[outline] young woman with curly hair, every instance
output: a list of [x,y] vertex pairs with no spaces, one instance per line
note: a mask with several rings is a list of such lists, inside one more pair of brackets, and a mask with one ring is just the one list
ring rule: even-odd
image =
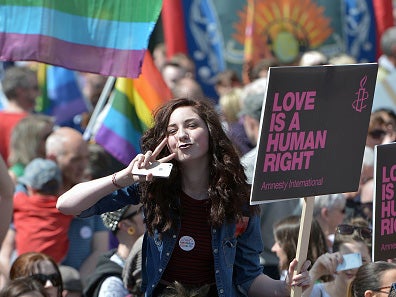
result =
[[[263,274],[259,262],[259,255],[262,248],[258,208],[249,206],[249,189],[244,171],[234,147],[226,135],[214,107],[209,101],[182,98],[171,100],[164,105],[154,114],[154,126],[146,132],[142,138],[142,154],[137,155],[127,168],[107,177],[77,185],[58,199],[58,207],[62,212],[84,216],[92,215],[119,208],[126,204],[141,202],[144,207],[147,230],[143,245],[143,287],[146,296],[159,296],[168,285],[176,281],[189,288],[200,287],[207,284],[211,286],[207,296],[236,296],[241,293],[251,296],[288,296],[292,285],[306,287],[311,282],[307,271],[308,262],[303,265],[302,273],[292,276],[298,261],[293,261],[289,268],[289,277],[284,281],[274,280]],[[173,162],[173,168],[169,178],[153,178],[152,174],[141,176],[131,174],[133,167],[146,168],[150,163],[157,162]],[[243,221],[247,222],[245,231],[239,232],[238,223]]]

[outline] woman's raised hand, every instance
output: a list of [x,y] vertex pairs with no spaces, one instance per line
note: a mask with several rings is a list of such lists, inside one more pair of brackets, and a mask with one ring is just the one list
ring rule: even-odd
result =
[[146,176],[132,174],[133,168],[140,168],[138,169],[146,168],[152,164],[158,162],[162,163],[167,162],[171,160],[175,157],[176,153],[172,153],[167,156],[157,160],[159,154],[167,144],[167,138],[164,138],[160,143],[155,149],[154,152],[150,150],[143,154],[139,154],[133,159],[129,165],[125,170],[127,171],[129,176],[132,176],[133,182],[140,181],[145,181],[143,180],[149,181],[153,179],[153,174],[149,172]]

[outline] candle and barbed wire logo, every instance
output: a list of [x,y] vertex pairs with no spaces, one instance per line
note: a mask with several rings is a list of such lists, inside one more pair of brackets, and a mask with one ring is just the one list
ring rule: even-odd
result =
[[352,106],[354,110],[358,112],[362,112],[367,106],[366,101],[368,98],[368,93],[365,87],[365,85],[367,81],[367,75],[366,75],[361,79],[360,83],[360,87],[358,91],[354,94],[357,94],[357,98],[352,102]]

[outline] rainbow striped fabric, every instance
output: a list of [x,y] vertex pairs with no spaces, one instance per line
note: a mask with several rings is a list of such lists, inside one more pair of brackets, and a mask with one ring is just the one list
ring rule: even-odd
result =
[[114,157],[122,163],[126,165],[140,152],[140,137],[145,130],[152,125],[152,112],[162,104],[171,99],[172,95],[162,78],[161,74],[156,67],[149,52],[147,51],[143,62],[141,75],[137,79],[121,78],[116,79],[115,88],[112,94],[109,104],[105,107],[103,119],[102,123],[95,136],[95,141],[108,151]]
[[108,76],[127,77],[135,78],[139,75],[143,58],[148,45],[148,41],[160,13],[163,0],[69,0],[65,1],[55,0],[0,0],[0,60],[15,61],[37,61],[81,71],[97,73]]

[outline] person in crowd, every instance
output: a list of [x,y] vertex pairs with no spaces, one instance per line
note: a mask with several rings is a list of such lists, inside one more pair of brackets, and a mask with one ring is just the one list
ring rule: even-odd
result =
[[242,156],[241,161],[245,169],[245,173],[248,179],[248,181],[251,185],[253,177],[255,161],[257,156],[258,143],[260,127],[260,121],[262,109],[264,98],[264,93],[259,93],[255,94],[253,93],[247,95],[243,100],[241,110],[238,115],[242,118],[243,126],[246,134],[250,142],[254,147],[248,152]]
[[41,253],[33,252],[29,252],[18,256],[14,262],[11,267],[9,276],[10,280],[14,280],[23,277],[29,277],[41,283],[44,287],[49,297],[62,297],[63,286],[61,274],[58,266],[56,262],[49,256],[45,254]]
[[267,78],[263,77],[259,78],[258,78],[253,81],[249,83],[244,85],[242,89],[243,90],[242,97],[242,105],[243,107],[244,98],[252,94],[256,94],[260,93],[265,94],[267,85]]
[[340,194],[333,194],[317,196],[316,195],[314,204],[313,213],[313,218],[315,218],[321,227],[326,237],[327,243],[328,251],[331,252],[334,239],[334,235],[336,230],[336,227],[344,221],[345,214],[346,208],[346,199],[344,194],[338,193]]
[[8,162],[10,171],[16,184],[18,178],[23,175],[25,166],[35,158],[45,158],[45,142],[47,138],[51,133],[54,127],[54,119],[49,116],[38,114],[33,114],[27,116],[17,123],[12,132],[10,143],[10,150]]
[[243,120],[240,120],[240,115],[242,104],[242,89],[238,88],[235,88],[228,93],[223,95],[219,99],[219,103],[220,113],[223,118],[223,124],[228,135],[235,146],[240,156],[242,156],[248,152],[254,147],[251,142],[248,138],[245,130],[243,124]]
[[[8,172],[7,166],[5,162],[0,155],[0,213],[1,211],[0,220],[0,242],[2,242],[6,236],[12,217],[13,211],[13,202],[14,184]],[[8,262],[4,262],[2,258],[0,258],[0,287],[2,287],[6,281],[8,277]]]
[[338,225],[336,229],[336,236],[340,237],[343,236],[350,236],[355,239],[363,240],[367,246],[369,250],[370,256],[372,252],[372,229],[368,221],[361,217],[352,218],[352,219],[346,223]]
[[360,198],[360,208],[361,216],[368,222],[370,226],[372,226],[373,220],[373,210],[374,188],[374,179],[369,179],[362,187]]
[[[89,180],[96,179],[101,177],[106,176],[117,170],[119,170],[125,166],[122,164],[108,153],[103,147],[98,144],[92,142],[88,142],[89,161],[84,173],[84,180]],[[109,249],[112,249],[118,246],[118,240],[112,232],[109,232]]]
[[80,132],[70,127],[60,127],[52,132],[48,137],[46,141],[46,158],[55,161],[61,170],[63,183],[60,192],[62,193],[66,191],[76,184],[82,181],[84,177],[84,172],[88,163],[88,144],[84,140]]
[[195,64],[193,59],[189,56],[187,54],[179,52],[172,55],[168,60],[169,62],[178,64],[179,65],[184,69],[184,72],[186,77],[195,78],[196,70]]
[[[261,235],[264,246],[261,255],[261,260],[264,267],[264,272],[276,279],[280,279],[279,268],[279,259],[272,249],[275,242],[273,230],[273,226],[277,221],[290,215],[299,213],[299,199],[291,199],[289,200],[284,200],[262,204],[260,205],[261,211]],[[261,111],[264,97],[264,93],[253,94],[248,94],[244,101],[240,114],[243,122],[245,132],[254,148],[242,156],[241,162],[244,167],[245,172],[249,184],[251,184],[253,179],[254,170],[257,154],[257,144],[259,135]]]
[[[23,175],[25,166],[35,158],[45,158],[45,143],[46,139],[51,132],[54,126],[54,119],[48,116],[39,114],[29,114],[18,122],[15,126],[11,134],[9,158],[8,160],[9,172],[19,192],[24,191],[27,193],[27,188],[18,182],[18,178]],[[10,265],[15,253],[15,226],[11,222],[6,237],[0,249],[0,261],[9,269]]]
[[163,64],[161,71],[160,71],[164,80],[164,81],[170,90],[172,90],[175,86],[177,81],[184,77],[186,77],[186,70],[179,64],[175,62],[168,61]]
[[230,92],[235,88],[240,88],[244,85],[243,84],[241,80],[238,76],[235,70],[227,69],[217,74],[214,86],[215,88],[216,93],[218,94],[219,98],[224,95],[228,94]]
[[372,112],[373,115],[377,115],[382,118],[384,122],[384,126],[386,134],[384,139],[383,140],[384,144],[396,141],[396,114],[394,110],[390,108],[379,108]]
[[81,87],[84,98],[85,98],[85,102],[89,110],[81,114],[76,116],[73,120],[77,124],[77,129],[84,131],[87,127],[90,120],[93,112],[98,102],[103,90],[108,78],[109,77],[93,73],[89,73],[83,72],[85,73],[80,73],[81,81]]
[[167,60],[166,55],[167,57],[166,51],[166,47],[165,43],[159,43],[157,44],[156,44],[153,50],[153,60],[155,65],[159,71],[163,68],[162,67],[166,61]]
[[[371,113],[366,141],[366,147],[372,150],[374,156],[374,149],[376,145],[392,142],[394,139],[395,135],[393,126],[395,122],[393,118],[391,113],[389,113],[384,110],[377,110]],[[374,185],[374,181],[373,177],[374,171],[372,171],[371,179],[369,175],[363,184],[360,185],[360,207],[362,216],[366,218],[371,225],[372,220],[373,212],[372,214],[373,207]]]
[[103,147],[98,144],[90,142],[88,145],[88,162],[84,172],[84,179],[89,180],[96,179],[101,177],[106,176],[112,173],[112,167],[119,168],[119,164],[113,164],[113,160],[111,156]]
[[111,250],[100,257],[96,266],[95,272],[88,277],[84,290],[84,295],[88,297],[108,296],[119,297],[123,297],[128,294],[128,290],[124,285],[122,277],[122,273],[127,258],[136,240],[144,233],[145,229],[141,209],[141,205],[128,205],[118,210],[105,213],[101,215],[103,221],[105,225],[117,238],[119,243],[117,248]]
[[396,296],[396,289],[395,285],[396,281],[396,264],[388,262],[382,261],[372,262],[361,266],[358,270],[354,279],[351,283],[349,287],[347,297],[375,297],[387,296],[392,297]]
[[36,99],[39,94],[39,90],[36,73],[28,67],[22,66],[13,66],[6,69],[5,74],[2,80],[2,89],[8,101],[6,106],[0,112],[0,154],[6,162],[8,162],[10,141],[12,130],[19,121],[33,111],[36,103]]
[[396,26],[394,26],[389,28],[381,35],[380,40],[380,46],[383,54],[379,57],[378,62],[378,66],[377,82],[381,82],[390,74],[396,69]]
[[[210,285],[209,296],[236,296],[238,291],[249,296],[288,296],[292,285],[304,288],[311,283],[307,270],[310,261],[303,263],[300,273],[293,274],[298,264],[295,258],[290,265],[288,276],[285,281],[274,280],[263,274],[259,261],[259,255],[262,247],[259,226],[259,211],[257,207],[249,205],[249,189],[244,172],[235,149],[223,130],[220,120],[212,103],[206,100],[197,100],[186,98],[180,98],[166,102],[155,114],[153,127],[145,132],[142,138],[142,154],[137,155],[126,168],[109,176],[79,184],[61,196],[57,206],[63,213],[84,216],[118,209],[124,205],[142,203],[145,211],[146,234],[143,244],[143,288],[146,296],[160,296],[163,290],[170,284],[177,281],[184,285],[199,287],[206,284]],[[147,168],[151,162],[173,162],[173,170],[168,178],[153,178],[152,172],[145,176],[134,175],[131,171],[137,168]],[[244,231],[235,236],[236,226],[244,216],[249,218]]]
[[132,296],[137,297],[143,297],[145,293],[141,291],[142,283],[142,246],[143,242],[144,234],[136,240],[126,260],[124,270],[123,268],[122,276],[124,285],[128,290]]
[[62,278],[63,284],[63,288],[62,297],[82,297],[83,291],[82,283],[81,280],[79,272],[74,268],[69,266],[61,265],[60,264],[59,268]]
[[[274,225],[273,230],[275,242],[271,250],[276,254],[279,259],[279,269],[281,273],[281,279],[284,280],[287,274],[288,267],[288,263],[295,257],[297,250],[298,238],[300,226],[300,216],[294,215],[283,218]],[[311,227],[307,257],[313,265],[318,257],[327,251],[326,240],[323,232],[318,223],[313,219]]]
[[[69,249],[66,257],[61,264],[73,267],[79,270],[83,283],[88,275],[93,272],[99,256],[108,250],[109,234],[99,215],[88,218],[84,218],[74,217],[70,225],[68,234],[69,240]],[[53,160],[57,163],[62,173],[62,177],[63,185],[60,192],[65,192],[75,185],[84,180],[86,176],[86,168],[88,165],[88,145],[84,140],[81,133],[73,128],[65,127],[61,127],[56,130],[47,138],[46,145],[46,154],[48,159]]]
[[308,66],[323,65],[328,64],[328,58],[322,52],[315,50],[311,50],[303,53],[302,54],[299,60],[298,65],[301,66]]
[[375,146],[384,143],[385,138],[387,134],[388,128],[387,129],[388,124],[387,120],[381,113],[377,112],[372,112],[370,118],[367,135],[366,140],[366,146],[370,147],[370,148],[374,149]]
[[253,81],[260,78],[267,78],[269,69],[271,67],[281,66],[280,65],[277,59],[273,57],[269,57],[267,58],[263,58],[253,65],[251,76],[251,81]]
[[356,64],[357,62],[356,58],[348,54],[344,53],[339,53],[341,54],[338,54],[329,58],[329,64],[334,65],[341,65],[352,64]]
[[[319,296],[327,297],[334,296],[346,296],[349,285],[356,275],[358,268],[337,271],[337,266],[344,261],[343,256],[344,255],[352,253],[360,253],[362,261],[362,264],[371,263],[370,251],[365,238],[361,237],[362,231],[354,232],[351,234],[348,232],[340,225],[340,230],[336,233],[333,247],[334,253],[324,253],[318,258],[310,270],[310,274],[313,281],[314,285],[303,293],[303,297],[308,296],[314,297]],[[325,282],[316,282],[324,276],[331,276],[332,280]]]
[[[367,200],[364,196],[366,196],[367,188],[367,184],[371,182],[374,174],[374,150],[366,145],[364,151],[362,165],[361,173],[360,177],[358,190],[354,192],[350,192],[344,193],[346,200],[346,212],[344,220],[347,221],[352,219],[361,217],[369,220],[370,215],[368,207],[370,207],[370,204],[367,204],[363,201]],[[362,201],[362,194],[364,199]]]
[[0,242],[2,242],[6,235],[9,225],[11,221],[13,210],[13,204],[14,184],[12,181],[11,177],[8,172],[7,166],[4,159],[0,155],[0,208],[1,212],[0,219]]
[[171,91],[174,97],[186,97],[186,96],[198,99],[203,98],[204,98],[204,94],[202,89],[201,87],[194,77],[190,77],[186,76],[181,78],[176,81]]
[[30,277],[20,277],[9,282],[0,292],[0,297],[49,297],[43,285],[38,281]]
[[13,222],[15,226],[16,233],[15,240],[16,250],[18,255],[32,251],[45,253],[50,256],[59,264],[65,257],[69,246],[68,233],[69,226],[73,216],[60,213],[56,208],[56,204],[58,197],[58,193],[62,183],[62,179],[60,169],[54,161],[40,158],[34,158],[27,166],[23,176],[19,178],[19,182],[26,186],[27,192],[21,191],[17,191],[14,196],[14,211]]

